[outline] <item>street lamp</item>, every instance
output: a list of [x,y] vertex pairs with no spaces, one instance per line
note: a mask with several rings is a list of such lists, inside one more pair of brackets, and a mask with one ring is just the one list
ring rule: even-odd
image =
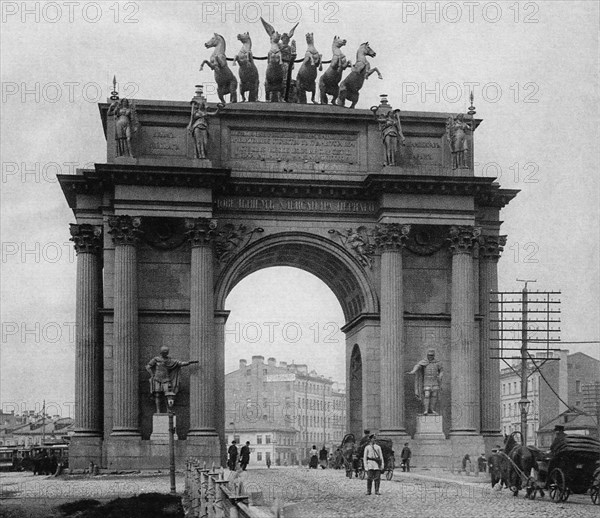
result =
[[527,445],[527,417],[530,405],[531,402],[525,397],[527,396],[522,396],[518,403],[520,408],[521,422],[521,433],[522,437],[523,445]]
[[174,413],[173,409],[175,398],[175,393],[171,390],[165,391],[165,396],[167,400],[168,408],[169,439],[170,467],[170,493],[175,496],[176,492],[175,465],[175,454],[174,435],[175,431],[174,422]]

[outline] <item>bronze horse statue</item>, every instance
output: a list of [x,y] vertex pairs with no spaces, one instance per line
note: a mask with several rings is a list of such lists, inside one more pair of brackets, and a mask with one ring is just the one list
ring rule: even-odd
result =
[[328,103],[328,95],[332,95],[331,103],[334,105],[339,94],[339,86],[342,76],[343,70],[351,66],[351,62],[347,60],[341,49],[346,44],[346,40],[335,35],[332,44],[332,57],[329,68],[321,75],[319,81],[320,101],[322,105]]
[[306,33],[307,48],[304,59],[296,77],[296,82],[298,90],[298,98],[300,103],[307,104],[307,92],[311,92],[311,101],[316,104],[315,96],[316,94],[316,83],[317,69],[322,71],[322,56],[317,50],[314,45],[314,38],[313,33]]
[[275,30],[272,26],[261,17],[262,23],[270,39],[271,47],[268,53],[265,86],[265,100],[268,102],[280,102],[282,96],[285,92],[286,76],[287,70],[291,63],[284,63],[284,58],[282,50],[285,46],[286,53],[291,48],[288,44],[298,24],[295,25],[288,34],[281,34]]
[[237,35],[237,39],[242,43],[242,47],[234,59],[233,65],[239,64],[240,94],[242,101],[246,101],[245,93],[248,92],[248,101],[254,102],[258,101],[259,80],[259,76],[257,68],[254,62],[252,51],[252,42],[248,32]]
[[365,80],[372,74],[377,72],[379,80],[383,78],[377,67],[371,68],[369,63],[366,57],[375,57],[376,53],[370,47],[367,41],[358,47],[356,61],[350,74],[341,82],[337,104],[344,107],[347,98],[352,103],[350,108],[354,108],[359,98],[359,92],[363,85]]
[[209,66],[214,72],[215,81],[217,84],[217,93],[221,102],[225,104],[224,96],[229,94],[231,103],[237,103],[237,80],[228,65],[225,52],[226,48],[225,39],[220,35],[214,32],[214,37],[204,44],[206,48],[215,48],[209,60],[204,60],[199,68],[201,72],[205,64]]

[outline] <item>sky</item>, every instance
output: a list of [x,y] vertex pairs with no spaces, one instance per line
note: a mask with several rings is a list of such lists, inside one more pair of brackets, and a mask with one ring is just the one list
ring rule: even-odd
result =
[[[0,137],[2,176],[0,185],[1,281],[0,403],[5,411],[40,408],[44,398],[54,414],[71,415],[74,390],[75,254],[69,241],[68,224],[74,221],[55,176],[74,172],[74,168],[105,160],[106,146],[97,105],[109,96],[115,74],[121,95],[136,99],[189,101],[198,82],[204,84],[209,101],[216,101],[210,70],[199,72],[199,64],[212,53],[203,46],[216,32],[226,37],[228,56],[238,51],[237,33],[250,31],[255,56],[266,55],[270,44],[259,18],[260,14],[283,33],[299,22],[295,35],[299,53],[304,53],[304,34],[313,32],[317,49],[329,60],[333,35],[348,39],[344,52],[352,60],[358,46],[366,40],[378,55],[370,61],[382,71],[382,81],[373,74],[361,92],[358,108],[370,108],[384,92],[394,107],[405,111],[464,112],[469,105],[468,93],[474,91],[477,116],[484,119],[475,136],[475,175],[497,177],[502,187],[522,190],[501,215],[508,242],[499,265],[500,290],[521,289],[516,279],[536,279],[533,289],[561,291],[563,341],[598,341],[600,336],[599,247],[598,3],[594,1],[511,2],[202,2],[198,1],[124,2],[2,2]],[[338,301],[322,282],[303,271],[286,268],[260,271],[239,282],[225,304],[232,312],[227,328],[226,371],[256,353],[304,364],[341,382],[344,378],[343,316]],[[568,349],[600,358],[600,344],[571,344]]]

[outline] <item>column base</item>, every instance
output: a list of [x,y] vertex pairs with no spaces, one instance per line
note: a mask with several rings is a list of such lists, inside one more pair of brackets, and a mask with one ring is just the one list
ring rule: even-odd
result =
[[102,452],[103,438],[96,432],[96,436],[88,435],[80,435],[77,433],[71,438],[69,446],[69,469],[88,469],[91,461],[98,466],[102,466]]
[[221,442],[217,434],[200,436],[196,435],[192,436],[188,435],[186,440],[187,446],[187,455],[202,462],[200,463],[206,462],[207,467],[211,467],[214,462],[214,466],[221,466],[221,457],[220,452],[221,446]]
[[130,428],[114,428],[110,434],[111,437],[122,437],[141,438],[141,433],[138,429]]
[[216,429],[212,428],[206,428],[202,429],[190,429],[188,432],[187,437],[213,437],[213,436],[218,438],[218,435]]

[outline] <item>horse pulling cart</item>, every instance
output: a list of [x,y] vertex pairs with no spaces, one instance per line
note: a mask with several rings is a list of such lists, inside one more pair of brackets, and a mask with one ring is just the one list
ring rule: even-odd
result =
[[[344,460],[344,464],[348,478],[352,478],[352,472],[360,479],[364,479],[366,475],[363,463],[363,456],[364,450],[369,441],[362,440],[357,446],[354,434],[350,433],[344,436],[341,447]],[[387,480],[392,480],[395,467],[395,460],[392,440],[376,438],[374,442],[380,446],[383,454],[384,462],[384,467],[383,474]]]

